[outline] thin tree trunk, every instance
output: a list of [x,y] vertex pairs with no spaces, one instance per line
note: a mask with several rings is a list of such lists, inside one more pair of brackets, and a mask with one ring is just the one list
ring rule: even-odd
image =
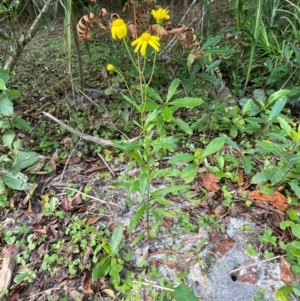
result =
[[[6,61],[4,65],[4,69],[10,69],[10,73],[13,70],[16,64],[18,59],[21,55],[25,46],[29,43],[29,40],[25,38],[25,37],[24,33],[17,41],[16,49],[16,53],[12,56],[9,57]],[[35,36],[39,29],[41,25],[40,21],[43,14],[47,13],[51,7],[51,4],[56,0],[47,0],[39,14],[34,21],[28,31],[28,35],[32,38]]]

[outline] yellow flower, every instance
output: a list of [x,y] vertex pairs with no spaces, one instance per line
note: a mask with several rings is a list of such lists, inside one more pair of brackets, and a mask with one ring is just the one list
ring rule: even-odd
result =
[[159,8],[156,10],[152,10],[151,12],[152,16],[156,19],[157,24],[162,25],[164,19],[165,20],[169,20],[170,18],[169,14],[169,10],[167,9]]
[[119,18],[112,22],[111,30],[111,34],[113,39],[120,39],[124,38],[127,34],[127,26],[124,21],[123,19]]
[[148,44],[156,51],[158,52],[159,50],[160,45],[159,42],[159,37],[157,36],[153,36],[149,33],[147,32],[145,32],[138,38],[131,43],[132,46],[136,46],[134,51],[135,53],[139,51],[144,57],[145,55]]
[[114,65],[110,64],[107,65],[107,70],[110,71],[114,71],[115,69]]

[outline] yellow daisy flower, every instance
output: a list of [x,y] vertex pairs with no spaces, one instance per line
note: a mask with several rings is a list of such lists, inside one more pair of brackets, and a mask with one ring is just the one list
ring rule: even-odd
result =
[[115,69],[114,65],[110,64],[107,65],[107,70],[111,72],[115,70]]
[[111,34],[113,39],[120,39],[124,38],[127,34],[127,26],[124,21],[123,19],[119,18],[112,22],[111,29]]
[[131,43],[132,46],[136,46],[134,50],[135,53],[139,51],[144,56],[146,55],[146,51],[148,44],[156,51],[158,52],[160,47],[159,38],[158,36],[152,36],[150,33],[146,32],[145,32],[138,38]]
[[151,12],[152,16],[156,19],[157,24],[162,25],[163,21],[164,20],[168,20],[170,19],[169,10],[167,9],[159,8],[156,10],[153,9]]

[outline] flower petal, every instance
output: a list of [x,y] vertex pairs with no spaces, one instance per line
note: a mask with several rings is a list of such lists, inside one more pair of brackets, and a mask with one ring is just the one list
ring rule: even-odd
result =
[[146,51],[148,43],[145,41],[142,42],[141,50],[140,51],[143,56],[147,55],[146,54]]
[[151,40],[148,42],[151,47],[158,52],[159,52],[159,43],[158,45]]

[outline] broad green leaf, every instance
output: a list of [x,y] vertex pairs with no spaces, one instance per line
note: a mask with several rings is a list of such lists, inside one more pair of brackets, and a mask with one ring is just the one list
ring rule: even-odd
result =
[[190,125],[181,119],[176,118],[175,120],[174,118],[174,121],[186,134],[191,135],[193,134],[193,132],[192,128],[189,126]]
[[0,93],[0,114],[4,115],[5,116],[9,116],[13,114],[13,104],[11,100],[4,94],[6,93],[2,93],[1,95]]
[[288,295],[289,294],[293,292],[293,289],[291,287],[287,287],[289,288],[288,292],[286,292],[282,289],[284,288],[282,287],[275,292],[275,297],[277,301],[290,301],[290,299]]
[[17,284],[21,283],[23,280],[27,278],[28,274],[25,272],[23,273],[18,274],[14,277],[13,281]]
[[211,72],[209,71],[213,70],[219,66],[222,61],[223,60],[217,60],[215,61],[208,66],[205,71],[206,72]]
[[147,129],[148,129],[150,125],[153,121],[157,119],[158,115],[162,114],[160,109],[157,109],[153,111],[148,114],[146,118],[144,127]]
[[253,176],[251,180],[251,184],[259,184],[263,182],[265,182],[269,180],[269,175],[267,171],[265,170],[262,171],[257,173]]
[[7,90],[4,80],[0,78],[0,90]]
[[287,183],[289,184],[291,188],[300,200],[300,188],[297,181],[295,180],[293,180]]
[[273,154],[282,159],[284,159],[284,157],[285,151],[284,153],[282,146],[281,148],[278,144],[272,143],[274,142],[263,140],[265,141],[260,141],[259,143],[262,147],[263,148],[267,151]]
[[173,119],[172,110],[169,106],[165,106],[162,111],[162,116],[164,120],[164,121],[169,122]]
[[291,132],[292,128],[291,127],[286,120],[280,117],[277,117],[278,122],[279,122],[281,127],[285,132],[288,136],[291,136]]
[[284,107],[286,103],[288,98],[286,96],[282,98],[276,101],[276,102],[272,108],[268,119],[268,122],[272,120],[273,119],[278,116]]
[[92,280],[94,281],[102,277],[105,277],[108,273],[110,269],[111,263],[111,258],[109,257],[103,257],[100,261],[95,267],[92,272]]
[[222,80],[216,76],[208,73],[203,72],[205,73],[201,73],[200,72],[199,77],[202,78],[206,80],[214,85],[218,85],[222,84]]
[[180,284],[179,286],[175,288],[174,292],[175,298],[176,301],[199,301],[199,298],[196,297],[193,291],[192,292],[186,284]]
[[233,147],[234,149],[240,152],[240,149],[236,142],[231,139],[230,137],[226,136],[225,139],[226,143]]
[[292,231],[292,233],[295,237],[300,238],[300,224],[294,224],[291,229]]
[[123,238],[123,229],[122,225],[118,224],[118,225],[113,231],[111,238],[111,252],[113,256],[116,255],[119,251]]
[[23,152],[22,154],[21,152],[12,164],[11,169],[12,172],[20,171],[20,170],[30,166],[35,163],[38,159],[39,158],[39,154],[34,152]]
[[178,139],[178,138],[171,136],[167,137],[162,137],[155,140],[151,142],[151,146],[156,147],[161,147],[170,151],[173,151],[177,149],[178,147],[178,143],[177,145]]
[[189,164],[183,169],[181,174],[185,182],[185,183],[189,183],[193,181],[195,178],[197,174],[198,168],[195,164]]
[[204,159],[210,155],[217,152],[218,151],[224,146],[225,142],[225,137],[219,137],[214,139],[206,146],[206,147],[202,152],[200,156],[201,159]]
[[12,119],[12,122],[15,127],[22,130],[26,130],[31,131],[31,128],[29,123],[23,119],[19,117],[16,117]]
[[280,99],[284,98],[289,94],[290,90],[286,89],[282,89],[284,90],[279,90],[270,95],[266,102],[265,109],[270,108],[271,105],[276,101]]
[[247,156],[243,155],[242,156],[242,160],[245,173],[248,175],[251,173],[252,167],[252,161]]
[[203,51],[212,46],[216,44],[222,40],[222,35],[218,35],[214,37],[210,37],[203,45],[202,44],[201,51]]
[[150,111],[156,110],[157,109],[161,107],[161,105],[157,104],[154,100],[150,99],[148,99],[146,103],[140,105],[141,111],[145,112]]
[[285,221],[284,221],[280,223],[280,228],[283,230],[287,230],[285,229],[289,227],[291,228],[294,224],[294,222],[287,220]]
[[[300,257],[300,250],[298,249],[290,249],[289,252],[290,254],[296,257]],[[299,233],[300,235],[300,232]]]
[[15,137],[15,132],[13,130],[9,130],[5,132],[2,137],[3,145],[4,146],[10,148],[11,148],[12,143]]
[[274,167],[272,170],[272,177],[271,179],[273,184],[277,184],[278,183],[283,179],[287,172],[288,168],[288,163],[286,162],[279,167]]
[[178,153],[174,155],[169,159],[169,163],[173,164],[180,163],[185,163],[190,162],[194,160],[194,155],[187,153]]
[[0,67],[0,79],[1,79],[6,83],[8,82],[9,78],[9,69],[1,69]]
[[153,179],[156,177],[161,176],[168,176],[179,177],[181,175],[181,171],[178,168],[174,167],[169,167],[171,168],[166,168],[152,171],[150,174],[150,178]]
[[136,225],[144,213],[147,207],[146,205],[142,205],[133,216],[128,227],[128,233],[131,233],[134,229]]
[[156,209],[152,209],[154,213],[157,213],[158,215],[167,217],[172,218],[177,218],[177,215],[167,210],[155,208]]
[[180,191],[186,191],[190,189],[190,185],[175,185],[173,186],[167,187],[160,189],[159,189],[154,192],[155,194],[164,195],[170,193],[174,193]]
[[5,92],[8,99],[13,99],[20,96],[20,94],[21,94],[19,90],[10,89],[6,91]]
[[172,98],[176,91],[180,82],[181,81],[177,78],[173,80],[169,87],[167,95],[166,102],[170,102],[168,101]]
[[202,99],[198,98],[185,97],[183,98],[179,98],[170,102],[170,104],[175,106],[180,107],[192,108],[201,104],[204,102]]
[[236,53],[237,51],[235,49],[227,48],[212,48],[205,50],[205,53],[210,54],[223,54],[227,55]]
[[10,172],[6,173],[1,176],[4,183],[9,187],[16,190],[25,190],[29,188],[30,186],[31,185],[27,183],[28,179],[27,176],[20,172],[15,173],[11,173]]
[[144,197],[148,186],[148,176],[149,172],[148,167],[147,165],[143,165],[141,168],[141,170],[139,180],[139,190],[141,194],[142,197]]

